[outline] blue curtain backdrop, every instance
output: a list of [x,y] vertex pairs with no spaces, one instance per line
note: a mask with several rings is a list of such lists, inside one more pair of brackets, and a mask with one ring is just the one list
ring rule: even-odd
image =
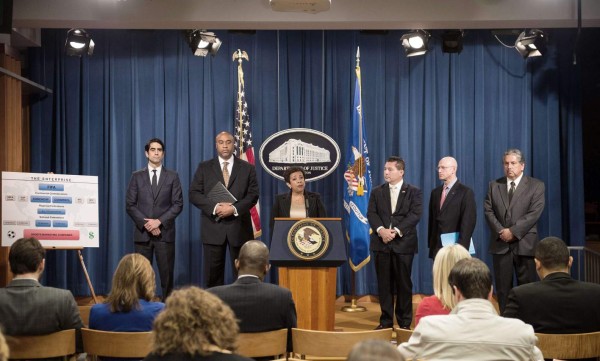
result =
[[[539,223],[540,236],[558,235],[572,245],[584,245],[583,194],[579,70],[571,62],[574,30],[548,30],[550,45],[542,58],[523,60],[514,49],[505,48],[486,30],[467,31],[462,54],[442,54],[438,31],[434,33],[430,50],[425,56],[406,58],[399,41],[402,31],[374,34],[355,31],[259,31],[252,33],[216,31],[224,44],[214,58],[193,57],[181,31],[147,30],[90,30],[97,45],[93,57],[65,57],[63,49],[66,31],[53,29],[42,32],[42,48],[30,50],[31,78],[54,90],[54,95],[34,99],[31,111],[32,171],[99,176],[100,214],[100,247],[84,249],[84,257],[97,294],[108,293],[113,271],[122,256],[133,251],[132,223],[125,211],[125,193],[131,172],[146,165],[143,147],[148,138],[161,137],[166,143],[165,166],[179,171],[185,197],[184,210],[177,219],[175,286],[202,284],[202,252],[199,224],[200,212],[187,201],[189,185],[199,161],[215,157],[214,137],[220,130],[232,131],[237,83],[236,64],[230,58],[237,48],[247,51],[251,61],[244,63],[246,90],[256,150],[269,135],[286,128],[303,127],[323,131],[337,141],[341,149],[345,149],[350,134],[356,48],[360,45],[364,112],[374,186],[383,182],[382,167],[388,155],[400,155],[407,161],[405,180],[424,190],[425,210],[418,228],[420,248],[413,267],[414,293],[431,293],[431,261],[427,256],[427,206],[431,190],[439,184],[436,169],[438,159],[449,154],[459,160],[458,177],[475,191],[478,212],[474,240],[478,257],[492,265],[488,249],[489,231],[483,216],[483,202],[489,181],[502,176],[501,156],[506,148],[519,147],[526,156],[525,172],[546,182],[546,208]],[[48,251],[46,284],[71,289],[76,296],[90,294],[74,251]],[[343,164],[329,178],[309,184],[308,189],[322,194],[329,215],[342,217],[345,185]],[[258,167],[263,235],[269,235],[268,221],[274,196],[287,188]],[[378,294],[372,262],[356,274],[356,294]],[[338,294],[350,294],[350,267],[346,264],[338,271]],[[273,271],[269,280],[277,281]]]

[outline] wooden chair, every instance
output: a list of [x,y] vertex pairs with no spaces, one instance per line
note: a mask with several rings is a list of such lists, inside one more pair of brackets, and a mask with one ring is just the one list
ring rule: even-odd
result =
[[329,360],[346,360],[347,356],[354,345],[361,341],[369,339],[378,339],[390,341],[392,336],[392,328],[369,331],[345,332],[319,331],[308,330],[292,328],[293,353],[300,356],[301,359],[327,358]]
[[78,307],[81,319],[85,328],[89,326],[89,321],[90,313],[92,306],[90,305],[79,305]]
[[10,352],[10,359],[27,359],[56,358],[61,357],[66,360],[76,353],[76,332],[73,328],[45,335],[29,336],[6,336]]
[[238,339],[238,346],[237,353],[245,357],[253,358],[275,356],[279,360],[285,360],[287,353],[287,343],[288,329],[281,329],[273,331],[252,333],[240,333]]
[[592,332],[594,333],[571,334],[548,334],[536,333],[538,340],[537,344],[546,359],[575,359],[600,357],[600,332]]
[[153,345],[153,332],[114,332],[95,330],[86,328],[82,328],[83,350],[94,359],[98,356],[104,357],[127,358],[143,358],[150,353]]
[[398,329],[395,329],[397,345],[399,345],[404,342],[407,342],[413,334],[413,330],[409,330],[400,328],[396,328]]

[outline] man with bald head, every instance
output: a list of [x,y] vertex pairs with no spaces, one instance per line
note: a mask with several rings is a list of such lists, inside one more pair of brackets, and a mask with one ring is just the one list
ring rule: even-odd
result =
[[238,278],[233,284],[211,288],[207,290],[216,295],[232,308],[236,316],[240,321],[240,332],[262,332],[286,328],[290,329],[297,326],[297,321],[295,305],[290,290],[262,281],[270,268],[269,259],[269,250],[263,242],[256,240],[252,240],[245,243],[241,248],[238,259],[235,260],[235,265],[238,272]]
[[429,207],[428,238],[429,252],[429,257],[433,259],[437,253],[442,247],[441,238],[441,234],[452,233],[458,233],[458,243],[467,249],[469,249],[471,237],[475,228],[476,220],[476,206],[474,196],[474,192],[468,187],[458,181],[456,174],[458,165],[456,160],[452,157],[444,157],[439,161],[437,169],[439,179],[443,181],[443,185],[436,188],[431,192]]
[[[254,238],[250,210],[257,203],[259,196],[259,188],[257,180],[255,167],[249,163],[234,156],[234,137],[228,132],[223,131],[216,136],[215,140],[218,156],[199,164],[189,190],[190,202],[201,210],[201,236],[203,244],[203,267],[205,283],[207,288],[224,284],[225,264],[226,254],[228,247],[231,261],[238,258],[240,247],[248,240]],[[235,202],[217,202],[215,197],[210,197],[212,190],[220,181],[235,198]]]

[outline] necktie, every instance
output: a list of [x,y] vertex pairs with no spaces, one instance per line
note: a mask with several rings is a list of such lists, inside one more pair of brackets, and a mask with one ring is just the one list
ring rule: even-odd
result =
[[390,193],[391,201],[392,213],[394,212],[397,204],[398,194],[397,196],[397,191],[396,187],[390,187]]
[[442,193],[440,203],[440,209],[441,209],[446,198],[448,191],[449,188],[448,187],[444,187]]
[[222,172],[224,180],[224,184],[227,188],[229,181],[229,177],[230,177],[228,169],[228,162],[223,162],[223,167]]
[[157,170],[155,169],[151,171],[153,172],[151,187],[153,192],[156,196],[157,190]]
[[513,181],[512,180],[510,184],[511,186],[508,192],[508,196],[509,204],[511,203],[515,189],[515,182]]

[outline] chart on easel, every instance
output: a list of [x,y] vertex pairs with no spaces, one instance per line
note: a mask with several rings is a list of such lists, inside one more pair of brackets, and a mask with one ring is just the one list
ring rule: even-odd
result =
[[10,246],[18,239],[24,237],[35,237],[47,248],[74,248],[99,247],[98,176],[8,172],[2,172],[2,246]]

